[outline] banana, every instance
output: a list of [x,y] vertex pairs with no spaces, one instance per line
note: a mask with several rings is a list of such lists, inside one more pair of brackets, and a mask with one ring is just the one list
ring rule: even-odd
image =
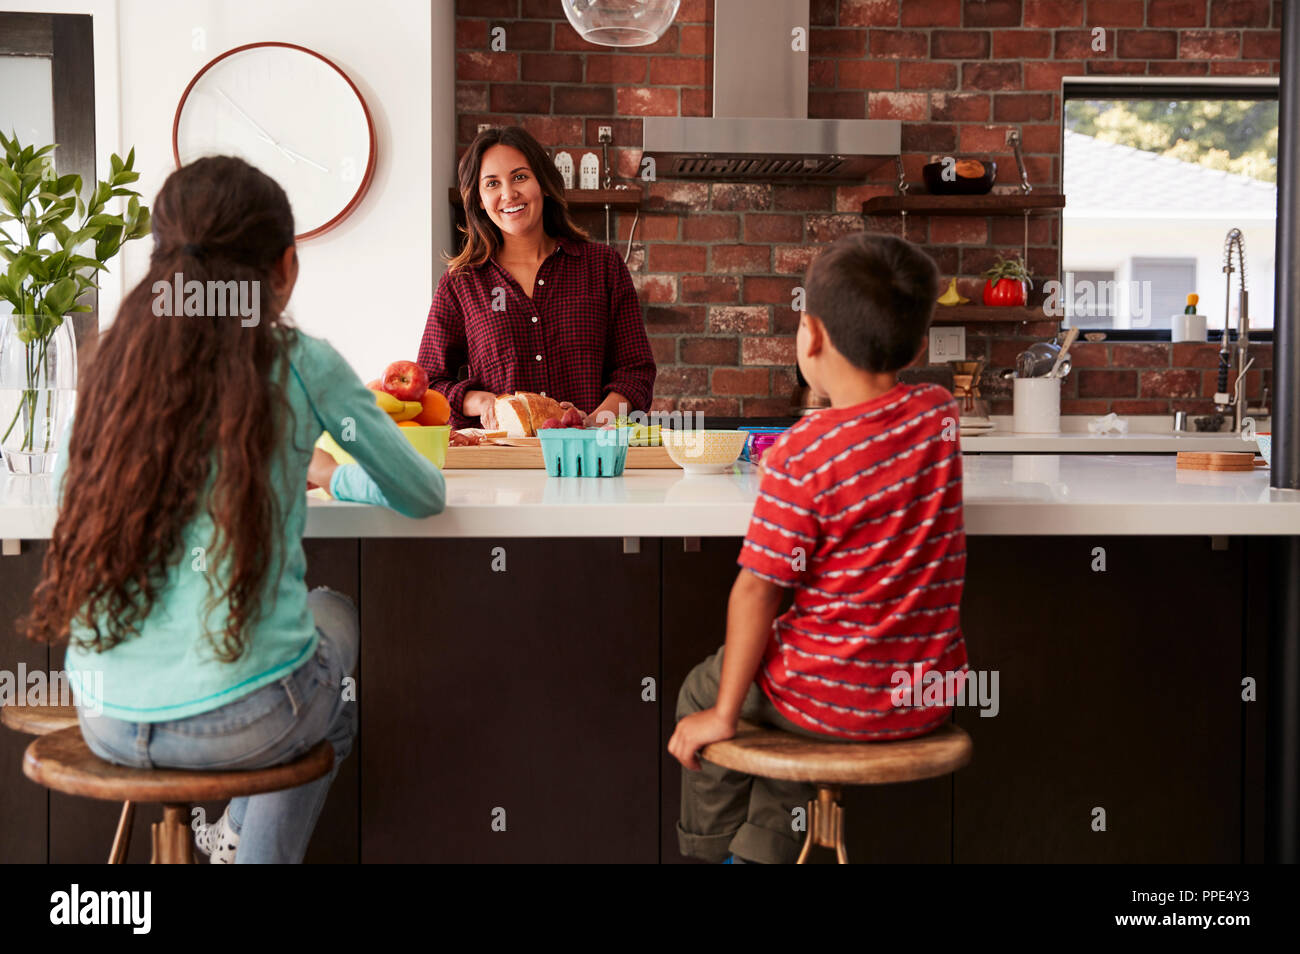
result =
[[411,420],[420,414],[423,410],[422,402],[417,401],[411,402],[407,402],[397,401],[401,406],[400,410],[388,412],[395,422],[401,422]]
[[376,402],[379,407],[387,413],[392,414],[402,411],[404,403],[386,392],[371,389],[375,396]]
[[956,278],[953,276],[946,291],[937,299],[937,303],[946,306],[951,306],[969,303],[970,299],[964,297],[959,295],[956,288]]
[[395,422],[400,422],[413,419],[421,413],[424,405],[419,401],[403,401],[385,392],[371,388],[378,406],[392,417]]

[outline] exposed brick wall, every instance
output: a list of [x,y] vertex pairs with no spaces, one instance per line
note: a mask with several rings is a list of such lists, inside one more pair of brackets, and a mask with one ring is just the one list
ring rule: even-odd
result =
[[[920,183],[920,169],[933,153],[984,155],[998,160],[998,187],[1015,187],[1019,177],[1004,138],[1010,128],[1020,129],[1030,181],[1040,189],[1060,188],[1060,77],[1087,74],[1212,76],[1277,74],[1281,0],[811,0],[809,116],[902,119],[903,162],[909,182]],[[794,378],[792,290],[820,245],[860,228],[900,234],[898,217],[862,217],[862,200],[895,191],[891,163],[869,182],[844,186],[701,182],[665,179],[643,185],[645,200],[629,261],[660,370],[654,407],[751,416],[785,414]],[[638,173],[643,115],[711,115],[712,1],[683,0],[674,25],[652,46],[619,51],[581,41],[563,16],[560,0],[457,0],[457,149],[462,153],[481,122],[523,125],[551,149],[598,149],[597,125],[613,124],[615,175],[631,179]],[[1063,394],[1064,413],[1158,413],[1210,410],[1217,359],[1213,345],[1103,343],[1081,345]],[[945,277],[957,275],[962,293],[978,301],[979,275],[996,256],[1017,253],[1025,239],[1023,218],[911,217],[906,235],[933,255]],[[1055,331],[1046,320],[1003,327],[967,325],[968,356],[1006,367],[1026,345]],[[1028,261],[1038,283],[1057,276],[1058,217],[1031,219]],[[1253,397],[1271,383],[1271,346],[1259,346],[1247,388]],[[587,213],[581,223],[597,237],[604,237],[604,216]],[[634,216],[616,215],[617,238],[626,244]],[[490,50],[491,30],[504,27],[505,51]],[[1106,30],[1106,52],[1092,51],[1093,28]],[[993,413],[1010,413],[1010,401],[994,396]]]

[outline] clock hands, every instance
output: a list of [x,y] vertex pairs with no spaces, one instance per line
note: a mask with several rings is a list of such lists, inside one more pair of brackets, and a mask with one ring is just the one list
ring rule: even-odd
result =
[[291,159],[295,157],[301,160],[325,173],[329,173],[329,169],[309,158],[287,147],[279,147],[289,155]]
[[279,143],[275,140],[243,110],[219,87],[213,86],[217,93],[258,133],[259,137],[274,147],[293,163],[300,159],[325,173],[330,172],[327,168],[311,159]]

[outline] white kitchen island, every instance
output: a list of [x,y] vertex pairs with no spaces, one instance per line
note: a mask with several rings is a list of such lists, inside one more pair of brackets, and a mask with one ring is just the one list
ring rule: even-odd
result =
[[[1266,467],[1245,474],[1178,470],[1174,455],[968,454],[963,459],[965,517],[967,534],[1044,536],[1094,534],[1184,535],[1300,535],[1300,491],[1271,490]],[[448,501],[445,513],[416,521],[378,507],[332,501],[315,491],[310,495],[306,536],[326,538],[655,537],[737,537],[745,535],[760,477],[756,467],[741,461],[726,475],[689,476],[678,470],[628,470],[619,478],[548,478],[542,470],[446,470]],[[0,477],[0,540],[49,539],[55,514],[49,478]]]
[[[667,752],[679,690],[689,670],[725,641],[728,595],[761,475],[742,463],[727,475],[690,477],[677,470],[632,470],[617,478],[547,478],[543,471],[449,470],[447,511],[422,520],[311,496],[304,540],[308,586],[326,585],[357,597],[361,616],[361,736],[325,807],[312,861],[673,861],[680,769]],[[1243,679],[1255,680],[1260,701],[1278,686],[1267,652],[1270,610],[1294,583],[1277,574],[1300,528],[1300,492],[1270,490],[1267,473],[1178,472],[1174,455],[968,454],[963,458],[967,562],[960,617],[972,669],[999,675],[996,718],[965,707],[954,718],[974,739],[974,763],[956,775],[900,787],[865,787],[845,792],[852,818],[890,817],[890,826],[850,825],[848,850],[855,861],[1226,862],[1263,859],[1265,703],[1242,701]],[[50,801],[49,834],[40,828],[46,794],[20,777],[21,738],[0,735],[0,810],[0,846],[12,818],[34,818],[31,853],[1,860],[68,861],[99,861],[94,833],[111,830],[113,806],[77,799]],[[49,479],[0,478],[0,568],[0,619],[20,616],[37,582],[55,514]],[[59,651],[31,645],[11,631],[0,633],[0,669],[59,664]],[[491,830],[490,814],[498,805],[510,812],[509,838]],[[1103,836],[1090,826],[1094,807],[1105,806],[1109,828]],[[411,825],[432,806],[453,824]]]

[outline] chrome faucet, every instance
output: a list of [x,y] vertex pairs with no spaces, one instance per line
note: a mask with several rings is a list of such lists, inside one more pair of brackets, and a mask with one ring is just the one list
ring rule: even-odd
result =
[[[1226,287],[1223,336],[1219,356],[1218,381],[1214,401],[1219,411],[1233,410],[1233,433],[1241,434],[1246,400],[1245,392],[1246,374],[1255,360],[1249,356],[1249,332],[1248,299],[1244,253],[1244,236],[1240,229],[1232,228],[1225,238],[1223,271],[1226,276]],[[1240,291],[1236,354],[1237,377],[1232,394],[1228,394],[1228,378],[1232,363],[1232,350],[1229,346],[1230,309],[1232,277],[1233,271],[1239,271]],[[1232,254],[1235,248],[1237,255],[1238,269],[1232,267]]]

